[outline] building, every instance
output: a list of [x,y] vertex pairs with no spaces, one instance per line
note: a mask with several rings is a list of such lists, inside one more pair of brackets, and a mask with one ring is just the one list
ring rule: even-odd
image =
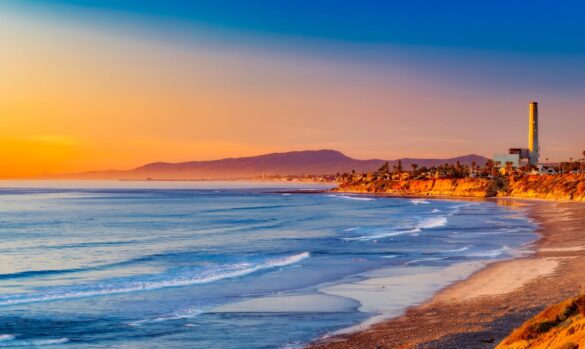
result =
[[529,107],[529,127],[528,148],[509,148],[508,153],[506,154],[495,154],[493,159],[497,167],[502,168],[506,167],[508,163],[512,163],[512,168],[517,168],[525,166],[537,167],[539,163],[540,152],[538,130],[538,106],[537,102],[530,102]]

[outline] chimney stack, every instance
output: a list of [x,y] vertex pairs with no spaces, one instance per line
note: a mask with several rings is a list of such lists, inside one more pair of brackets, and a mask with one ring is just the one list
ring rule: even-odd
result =
[[529,142],[528,146],[530,154],[529,162],[531,166],[538,166],[539,160],[539,148],[538,125],[538,102],[530,102],[529,107]]

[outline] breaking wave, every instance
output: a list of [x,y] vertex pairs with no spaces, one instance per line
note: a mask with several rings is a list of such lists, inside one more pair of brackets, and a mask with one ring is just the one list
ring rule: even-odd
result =
[[1,335],[0,336],[0,342],[14,340],[15,338],[15,336],[10,334],[3,334]]
[[161,277],[157,279],[151,279],[140,281],[127,281],[97,284],[65,288],[55,288],[35,293],[15,294],[0,296],[0,306],[4,306],[52,301],[127,293],[154,290],[164,288],[186,286],[209,283],[225,279],[239,277],[259,271],[278,267],[282,267],[297,263],[311,256],[307,251],[294,255],[269,259],[257,264],[247,262],[220,266],[195,273],[191,272],[179,273],[169,277]]
[[0,347],[30,347],[47,346],[67,343],[70,340],[67,338],[49,339],[27,340],[16,340],[16,337],[12,335],[2,335],[8,337],[0,338]]
[[358,196],[340,195],[327,195],[330,197],[345,199],[351,200],[364,201],[374,201],[375,199],[376,198],[362,197]]
[[466,255],[468,257],[474,257],[495,258],[501,255],[510,250],[511,249],[507,246],[503,246],[502,248],[488,251],[471,253]]
[[158,317],[130,322],[129,321],[128,325],[133,326],[140,326],[146,324],[158,323],[163,322],[176,320],[187,319],[193,318],[199,315],[204,313],[204,310],[199,308],[190,308],[178,311],[168,314],[162,315]]
[[431,257],[429,258],[424,258],[412,260],[405,263],[403,264],[405,265],[409,265],[424,262],[430,262],[434,261],[443,260],[446,258],[442,257]]
[[444,226],[449,222],[446,216],[442,216],[424,219],[413,228],[413,229],[401,231],[393,231],[357,237],[343,238],[343,240],[348,241],[367,241],[396,236],[407,234],[415,234],[427,229],[437,228],[438,227]]
[[429,204],[429,201],[422,199],[414,199],[410,200],[411,203],[415,205],[425,204]]
[[454,253],[467,251],[472,246],[466,246],[458,249],[454,249],[450,250],[442,251],[442,253]]

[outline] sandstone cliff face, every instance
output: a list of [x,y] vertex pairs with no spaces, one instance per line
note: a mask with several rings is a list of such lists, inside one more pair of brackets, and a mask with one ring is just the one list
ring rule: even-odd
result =
[[406,180],[373,180],[363,179],[355,181],[341,183],[335,191],[361,193],[376,193],[399,196],[435,196],[458,197],[494,197],[492,196],[523,198],[532,198],[554,200],[569,200],[585,202],[585,175],[567,174],[569,175],[537,175],[491,179],[480,179],[476,178],[454,179]]
[[550,307],[525,323],[499,344],[495,349],[550,349],[554,348],[563,349],[585,348],[585,296],[580,296]]
[[369,181],[365,180],[354,182],[342,183],[337,190],[342,191],[362,193],[380,193],[399,196],[446,196],[469,197],[488,197],[497,195],[497,182],[492,180],[484,179],[469,179],[443,179],[421,180],[385,181]]
[[555,200],[569,200],[585,202],[585,175],[569,174],[565,175],[547,175],[541,176],[537,175],[531,176],[526,176],[518,178],[511,178],[508,183],[506,196],[521,198],[533,198]]

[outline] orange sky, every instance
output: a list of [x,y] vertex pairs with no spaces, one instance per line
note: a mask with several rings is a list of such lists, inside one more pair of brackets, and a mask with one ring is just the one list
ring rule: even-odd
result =
[[536,95],[540,102],[544,129],[541,143],[550,157],[567,156],[585,145],[574,131],[579,115],[580,96],[538,95],[535,91],[501,92],[477,80],[474,87],[451,81],[445,72],[434,74],[402,58],[385,62],[370,62],[349,56],[334,59],[330,56],[285,47],[275,48],[215,43],[202,39],[172,41],[128,33],[118,34],[111,30],[16,12],[0,11],[0,118],[0,178],[33,176],[43,173],[74,172],[101,169],[127,169],[154,161],[184,161],[259,154],[276,151],[332,148],[357,158],[444,157],[473,153],[487,155],[526,143],[527,103]]

